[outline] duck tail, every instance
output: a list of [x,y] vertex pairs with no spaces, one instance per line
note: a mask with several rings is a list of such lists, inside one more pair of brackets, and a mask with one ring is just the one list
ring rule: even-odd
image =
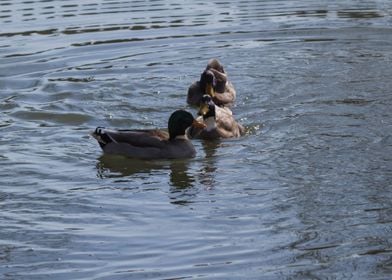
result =
[[112,142],[116,142],[110,135],[106,130],[104,127],[97,127],[91,134],[91,136],[95,138],[98,142],[100,146],[102,149],[108,144]]

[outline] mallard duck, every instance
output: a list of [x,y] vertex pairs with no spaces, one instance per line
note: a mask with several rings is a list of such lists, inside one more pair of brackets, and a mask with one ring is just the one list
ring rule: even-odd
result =
[[185,132],[187,128],[193,126],[202,128],[206,125],[195,120],[191,113],[184,110],[178,110],[170,115],[168,122],[168,132],[160,130],[110,130],[100,127],[96,128],[92,135],[98,142],[105,154],[111,154],[122,155],[128,157],[142,159],[155,159],[166,158],[170,159],[177,158],[187,158],[194,157],[196,153],[193,145],[187,137]]
[[205,128],[194,128],[192,127],[188,129],[188,134],[190,138],[198,138],[212,140],[222,138],[226,138],[239,137],[245,133],[244,127],[235,120],[233,116],[232,112],[229,108],[216,106],[210,95],[203,95],[201,103],[199,110],[199,114],[206,126]]
[[221,63],[216,59],[211,59],[208,63],[206,68],[201,75],[200,80],[195,82],[189,87],[187,97],[187,103],[191,105],[200,105],[203,95],[207,94],[211,96],[216,105],[221,106],[230,106],[235,102],[236,92],[232,83],[228,79],[227,75]]

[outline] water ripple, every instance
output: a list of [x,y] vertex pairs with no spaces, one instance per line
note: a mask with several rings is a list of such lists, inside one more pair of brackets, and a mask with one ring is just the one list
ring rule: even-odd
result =
[[[306,1],[214,1],[103,1],[18,0],[0,2],[0,179],[2,187],[0,191],[0,279],[184,279],[191,278],[226,279],[273,279],[348,278],[389,278],[391,269],[391,152],[390,44],[390,1]],[[193,141],[198,154],[191,160],[149,162],[104,156],[89,134],[96,126],[119,128],[166,128],[168,116],[176,109],[184,108],[196,115],[196,109],[187,106],[185,99],[187,87],[198,79],[208,60],[213,57],[220,58],[237,91],[237,100],[232,112],[247,128],[247,135],[239,139],[211,142]]]

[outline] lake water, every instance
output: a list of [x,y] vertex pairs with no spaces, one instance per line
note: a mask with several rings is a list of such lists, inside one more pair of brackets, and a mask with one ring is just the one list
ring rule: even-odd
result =
[[[392,278],[392,63],[392,2],[387,0],[361,1],[279,0],[249,1],[152,0],[148,1],[0,0],[0,279],[36,279],[378,279]],[[214,57],[220,59],[237,90],[237,100],[233,112],[247,130],[247,135],[238,139],[212,142],[194,141],[198,156],[189,160],[140,161],[104,156],[89,132],[97,126],[117,128],[165,128],[170,112],[183,107],[195,114],[197,109],[186,106],[187,87],[199,77],[208,60]]]

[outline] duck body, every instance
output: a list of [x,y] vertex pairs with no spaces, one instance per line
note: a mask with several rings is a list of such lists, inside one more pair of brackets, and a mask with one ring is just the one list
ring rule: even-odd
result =
[[205,128],[195,128],[191,127],[188,132],[190,138],[198,138],[208,140],[213,140],[221,138],[232,138],[239,137],[245,134],[245,130],[243,126],[236,121],[233,115],[231,110],[228,108],[223,108],[215,105],[210,96],[204,95],[202,99],[202,105],[200,106],[199,113],[201,115],[198,119],[200,122],[201,118],[206,126]]
[[178,110],[172,114],[169,120],[169,132],[161,130],[110,130],[100,127],[96,128],[92,135],[97,141],[105,154],[120,155],[132,158],[145,159],[161,159],[190,158],[195,156],[196,152],[194,146],[185,134],[185,130],[189,127],[195,125],[204,126],[197,123],[191,114],[182,110]]

